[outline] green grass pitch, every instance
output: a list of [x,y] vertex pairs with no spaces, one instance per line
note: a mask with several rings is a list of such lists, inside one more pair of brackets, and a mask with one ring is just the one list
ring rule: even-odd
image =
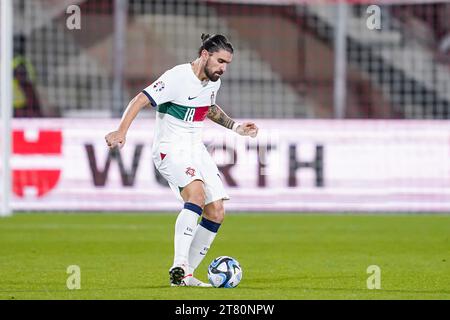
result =
[[[258,299],[450,299],[450,215],[395,215],[269,214],[229,214],[208,254],[196,272],[196,276],[205,281],[207,265],[217,256],[228,255],[238,259],[243,269],[243,280],[236,289],[169,287],[168,270],[172,261],[175,214],[42,214],[32,213],[0,219],[0,299],[214,299]],[[66,285],[68,265],[78,265],[81,270],[81,290],[68,290]],[[367,267],[375,264],[381,268],[381,289],[368,290],[367,285]]]

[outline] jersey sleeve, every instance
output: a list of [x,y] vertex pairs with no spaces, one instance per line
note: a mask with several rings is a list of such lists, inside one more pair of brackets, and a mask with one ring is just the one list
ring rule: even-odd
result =
[[150,101],[153,107],[168,102],[173,101],[177,96],[176,83],[176,79],[173,70],[168,70],[163,74],[155,81],[142,91],[146,95]]

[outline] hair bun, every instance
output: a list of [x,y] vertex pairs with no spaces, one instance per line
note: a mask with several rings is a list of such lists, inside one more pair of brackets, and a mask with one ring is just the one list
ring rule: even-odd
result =
[[208,34],[202,33],[201,38],[201,39],[203,43],[207,41],[210,37],[210,35]]

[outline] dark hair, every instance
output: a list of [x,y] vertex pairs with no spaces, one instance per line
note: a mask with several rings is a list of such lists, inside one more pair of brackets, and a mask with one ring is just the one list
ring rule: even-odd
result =
[[201,47],[200,47],[198,52],[199,56],[200,56],[203,49],[207,50],[210,53],[217,52],[220,50],[225,50],[233,54],[234,50],[234,49],[232,45],[227,39],[224,35],[217,34],[210,36],[209,34],[205,34],[203,33],[201,37],[202,43]]

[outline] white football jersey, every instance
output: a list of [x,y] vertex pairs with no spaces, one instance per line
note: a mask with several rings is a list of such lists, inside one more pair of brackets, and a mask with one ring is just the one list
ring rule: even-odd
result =
[[221,79],[215,82],[209,81],[200,81],[193,71],[190,63],[178,65],[167,71],[143,91],[149,99],[153,107],[156,107],[156,126],[153,146],[154,148],[161,143],[194,144],[202,142],[202,135],[203,121],[206,117],[210,106],[215,104],[217,94],[221,84]]

